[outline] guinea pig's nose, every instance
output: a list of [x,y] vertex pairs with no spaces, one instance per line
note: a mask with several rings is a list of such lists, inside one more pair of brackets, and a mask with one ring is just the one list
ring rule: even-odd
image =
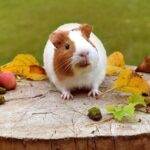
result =
[[83,57],[87,57],[89,53],[88,51],[84,51],[80,53],[79,52],[79,56]]

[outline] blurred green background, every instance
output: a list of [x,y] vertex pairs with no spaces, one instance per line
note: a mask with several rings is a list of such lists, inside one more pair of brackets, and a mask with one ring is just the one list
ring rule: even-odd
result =
[[0,0],[0,65],[6,63],[12,59],[16,54],[21,53],[31,53],[42,63],[43,50],[46,42],[50,33],[60,25],[66,23],[71,22],[88,23],[94,26],[94,32],[102,41],[106,49],[108,54],[116,50],[121,50],[125,56],[126,62],[129,64],[135,65],[142,61],[145,55],[150,54],[150,5],[149,0],[107,0],[4,0]]

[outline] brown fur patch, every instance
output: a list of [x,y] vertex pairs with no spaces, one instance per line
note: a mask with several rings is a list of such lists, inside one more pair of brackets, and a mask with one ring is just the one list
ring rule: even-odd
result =
[[97,47],[89,40],[90,35],[92,31],[92,27],[91,26],[87,24],[82,24],[84,25],[81,25],[79,29],[80,29],[83,37],[95,48]]
[[87,40],[95,49],[96,47],[88,38]]
[[[56,38],[57,43],[55,43],[56,49],[55,48],[54,59],[54,70],[59,80],[63,80],[67,77],[73,76],[74,74],[71,64],[71,58],[75,50],[74,44],[68,37],[68,32],[60,31],[55,34],[57,34],[55,38]],[[66,44],[69,44],[69,49],[67,49],[65,48]],[[50,40],[53,42],[53,39]],[[58,40],[57,38],[58,35]]]
[[80,29],[82,33],[85,38],[89,38],[92,31],[92,27],[90,25],[86,24],[82,24],[80,27]]

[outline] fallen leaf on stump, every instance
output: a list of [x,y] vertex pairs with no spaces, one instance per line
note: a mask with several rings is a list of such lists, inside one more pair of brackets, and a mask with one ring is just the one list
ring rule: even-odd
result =
[[150,55],[146,57],[145,57],[144,61],[137,67],[135,71],[138,72],[150,73]]
[[38,62],[32,55],[28,54],[18,54],[12,61],[7,64],[0,67],[0,72],[12,72],[20,76],[22,76],[28,79],[35,80],[42,80],[47,78],[45,71],[40,65]]
[[105,109],[109,112],[113,114],[114,119],[116,119],[118,121],[122,121],[124,117],[128,117],[132,120],[133,120],[135,113],[135,108],[133,104],[131,103],[127,105],[123,105],[121,104],[113,106],[111,105],[106,106]]
[[149,95],[150,93],[150,85],[138,74],[134,71],[130,69],[126,69],[120,73],[117,80],[114,83],[114,84],[113,88],[120,91],[124,92],[128,92],[134,94],[142,94]]
[[141,105],[146,107],[146,103],[145,98],[146,97],[136,94],[131,96],[128,98],[128,103],[132,103],[134,106],[138,106]]
[[113,87],[105,91],[96,98],[98,99],[107,93],[111,92],[115,90],[119,91],[124,92],[135,94],[139,94],[145,96],[149,96],[150,94],[150,86],[139,74],[134,71],[130,69],[124,69],[119,75],[115,82],[114,81]]
[[115,52],[108,56],[107,63],[107,69],[106,73],[109,77],[110,76],[120,73],[124,68],[125,70],[125,64],[124,57],[122,53],[118,51],[115,51]]
[[124,70],[120,67],[115,66],[111,66],[109,65],[108,64],[107,69],[106,75],[109,76],[117,75],[118,74],[122,71]]
[[140,105],[143,106],[145,106],[146,108],[145,97],[135,94],[137,95],[133,95],[128,98],[128,104],[123,104],[113,105],[109,105],[104,108],[110,113],[112,113],[114,119],[116,119],[118,121],[122,121],[124,118],[132,120],[134,119],[136,107]]
[[46,75],[45,71],[42,67],[35,65],[30,65],[30,71],[28,72],[30,72],[27,76],[28,79],[37,80],[42,80],[46,78]]

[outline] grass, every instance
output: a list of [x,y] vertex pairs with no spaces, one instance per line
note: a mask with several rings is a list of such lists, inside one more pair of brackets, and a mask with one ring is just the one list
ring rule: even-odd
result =
[[100,37],[106,49],[108,54],[116,50],[121,50],[125,56],[126,60],[128,64],[136,65],[143,60],[144,56],[150,54],[150,15],[150,7],[149,0],[111,0],[107,1],[101,0],[54,0],[25,0],[0,0],[0,65],[6,63],[12,59],[16,54],[21,53],[31,53],[42,63],[43,50],[49,34],[58,26],[65,23],[69,22],[73,22],[88,23],[93,25],[95,34]]

